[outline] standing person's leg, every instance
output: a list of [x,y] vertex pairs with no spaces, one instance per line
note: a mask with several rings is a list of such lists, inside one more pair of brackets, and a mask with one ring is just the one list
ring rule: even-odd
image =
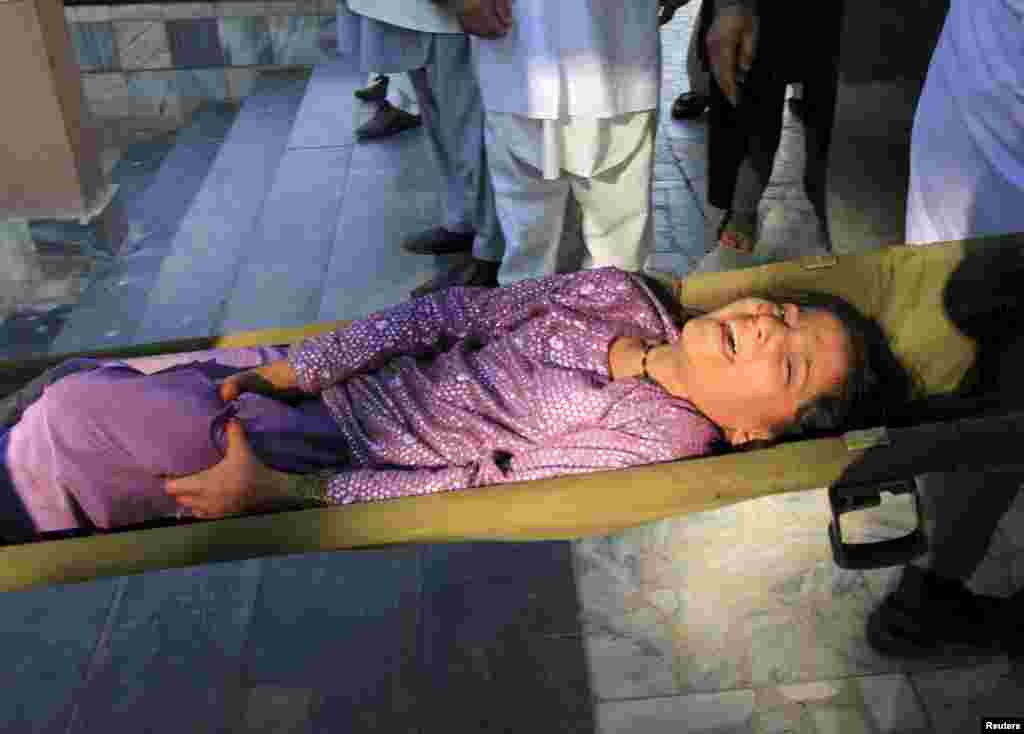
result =
[[[450,117],[442,109],[433,88],[430,70],[425,66],[409,72],[409,78],[415,91],[428,147],[440,170],[443,188],[443,223],[439,226],[413,236],[403,242],[403,248],[416,254],[445,254],[471,251],[475,237],[473,202],[467,194],[465,167],[458,159],[454,142],[461,131],[450,129]],[[437,63],[438,40],[441,35],[434,35],[434,62]]]
[[835,115],[838,85],[838,71],[841,29],[845,3],[841,0],[835,2],[821,6],[814,19],[819,29],[809,62],[811,66],[802,77],[800,107],[805,139],[805,161],[804,184],[806,193],[815,211],[827,249],[832,250],[828,219],[826,191],[828,158]]
[[710,85],[710,102],[708,144],[708,180],[707,203],[718,211],[709,220],[707,250],[720,245],[750,253],[756,244],[757,207],[770,179],[781,137],[785,84],[756,65],[743,89],[739,109],[733,108],[713,79]]
[[612,266],[632,272],[641,272],[649,255],[653,250],[653,171],[656,116],[652,113],[637,113],[648,118],[638,143],[625,160],[588,178],[572,177],[572,188],[581,210],[583,238],[587,251],[582,264],[584,269]]
[[441,134],[433,144],[437,146],[436,156],[443,155],[455,162],[453,178],[446,184],[460,191],[458,199],[469,212],[475,236],[472,245],[472,258],[456,266],[413,291],[414,297],[455,285],[478,286],[497,285],[497,274],[504,252],[504,238],[496,213],[493,188],[487,163],[484,125],[485,115],[474,63],[470,38],[463,35],[447,34],[438,36],[435,47],[435,63],[428,79],[433,99],[439,111]]
[[831,242],[827,206],[827,170],[832,131],[835,119],[835,108],[837,92],[837,70],[832,66],[832,71],[824,70],[822,74],[810,77],[803,83],[804,91],[802,103],[805,144],[805,162],[804,183],[805,191],[818,219],[826,247],[831,251]]
[[540,153],[537,147],[537,166],[526,162],[511,150],[512,138],[525,127],[535,128],[539,139],[541,121],[497,113],[488,113],[485,117],[485,136],[488,167],[490,172],[498,221],[505,239],[505,250],[498,276],[499,283],[503,286],[523,279],[546,276],[557,272],[560,256],[560,248],[571,188],[568,176],[563,172],[558,179],[545,179],[539,166]]

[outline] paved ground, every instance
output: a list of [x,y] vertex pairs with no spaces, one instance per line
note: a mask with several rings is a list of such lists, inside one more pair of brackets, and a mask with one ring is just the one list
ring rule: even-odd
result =
[[[550,689],[570,701],[588,686],[602,732],[882,732],[967,731],[977,710],[1014,710],[1016,678],[1006,660],[950,658],[910,665],[877,657],[863,643],[864,618],[894,578],[890,572],[844,573],[830,562],[821,492],[794,497],[771,498],[579,543],[510,547],[504,560],[473,550],[476,566],[432,548],[413,553],[331,554],[220,565],[9,595],[0,606],[0,628],[8,655],[0,717],[2,731],[415,731],[400,717],[410,677],[444,675],[461,697],[508,702],[509,711],[541,707],[518,682],[532,662],[570,684]],[[355,316],[397,301],[450,260],[407,256],[397,248],[402,236],[435,223],[440,202],[436,172],[416,131],[368,145],[355,145],[351,132],[370,112],[350,96],[359,76],[341,66],[316,70],[311,80],[279,77],[241,110],[209,107],[187,132],[128,151],[119,169],[129,192],[130,251],[101,262],[79,303],[53,320],[14,331],[8,349],[64,351]],[[663,32],[665,72],[655,170],[657,250],[648,267],[678,274],[728,267],[716,253],[706,258],[706,235],[719,213],[704,206],[706,130],[702,121],[676,123],[666,114],[675,95],[688,88],[684,52],[699,4],[691,2]],[[799,124],[787,117],[773,180],[761,205],[761,241],[752,263],[822,252],[816,221],[799,185],[803,145]],[[975,584],[1001,594],[1022,580],[1020,532],[1024,511],[1019,504],[1004,522]],[[560,570],[538,586],[513,591],[518,562],[531,552]],[[473,721],[454,695],[432,708],[442,722],[446,706]],[[589,681],[580,681],[572,664],[585,654]],[[574,703],[572,719],[584,732],[588,713]],[[400,662],[415,650],[425,656],[413,671]],[[582,628],[564,626],[578,600]],[[486,563],[507,564],[499,574],[478,568]],[[502,601],[517,608],[511,619],[499,611]],[[398,626],[373,622],[381,614]]]

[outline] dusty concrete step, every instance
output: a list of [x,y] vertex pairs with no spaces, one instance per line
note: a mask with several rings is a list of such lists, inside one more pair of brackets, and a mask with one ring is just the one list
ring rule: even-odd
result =
[[238,105],[212,102],[194,114],[190,125],[168,138],[135,144],[127,148],[113,171],[113,180],[120,185],[118,196],[123,198],[129,231],[123,252],[118,256],[96,262],[83,293],[48,350],[55,353],[130,345],[144,313],[149,294],[186,212],[201,187],[220,148],[238,113]]
[[364,84],[367,75],[355,68],[351,61],[343,58],[315,66],[288,142],[288,149],[307,148],[340,147],[353,144],[354,130],[374,111],[374,105],[357,100],[353,95],[353,91]]
[[245,253],[217,330],[226,333],[244,330],[302,325],[317,318],[348,179],[354,143],[354,127],[372,108],[356,100],[351,92],[361,86],[366,77],[342,60],[315,67],[294,121],[288,144]]
[[137,343],[211,334],[222,320],[225,306],[247,249],[252,242],[264,203],[280,164],[308,79],[308,74],[274,73],[262,76],[247,99],[220,150],[202,187],[196,195],[175,236],[145,305],[144,314],[132,340]]

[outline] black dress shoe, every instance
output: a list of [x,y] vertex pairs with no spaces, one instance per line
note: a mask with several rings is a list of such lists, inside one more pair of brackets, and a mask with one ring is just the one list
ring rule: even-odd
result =
[[494,288],[498,286],[497,275],[501,263],[481,260],[474,258],[468,262],[457,266],[439,275],[412,291],[412,297],[416,298],[424,296],[434,292],[457,286]]
[[421,116],[410,114],[384,101],[376,113],[368,122],[356,129],[355,134],[360,141],[388,137],[406,130],[421,126],[422,122]]
[[866,631],[866,639],[870,646],[883,655],[907,658],[918,658],[941,653],[949,647],[977,654],[991,654],[1001,652],[1010,638],[1014,622],[1008,612],[1014,608],[1014,601],[972,593],[961,581],[941,578],[931,571],[909,565],[904,568],[899,584],[869,615]]
[[672,105],[671,114],[674,119],[695,119],[700,116],[704,112],[708,105],[708,100],[707,96],[693,92],[688,92],[679,95]]
[[386,97],[390,79],[386,76],[378,75],[364,88],[358,89],[354,91],[354,96],[359,99],[368,102],[383,101]]
[[470,252],[475,238],[475,233],[458,233],[449,231],[442,227],[436,227],[406,239],[402,244],[403,249],[409,252],[417,254],[430,254],[437,255]]

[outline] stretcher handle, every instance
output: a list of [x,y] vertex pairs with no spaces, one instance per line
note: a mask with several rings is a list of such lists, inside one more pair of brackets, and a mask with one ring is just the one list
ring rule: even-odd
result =
[[[833,516],[828,530],[834,561],[841,568],[853,570],[875,569],[904,565],[926,553],[928,548],[920,511],[920,499],[914,479],[863,484],[844,484],[829,486],[829,500]],[[882,502],[881,495],[883,491],[893,494],[913,494],[917,528],[902,537],[880,541],[861,543],[843,542],[840,518],[842,514],[879,506]]]

